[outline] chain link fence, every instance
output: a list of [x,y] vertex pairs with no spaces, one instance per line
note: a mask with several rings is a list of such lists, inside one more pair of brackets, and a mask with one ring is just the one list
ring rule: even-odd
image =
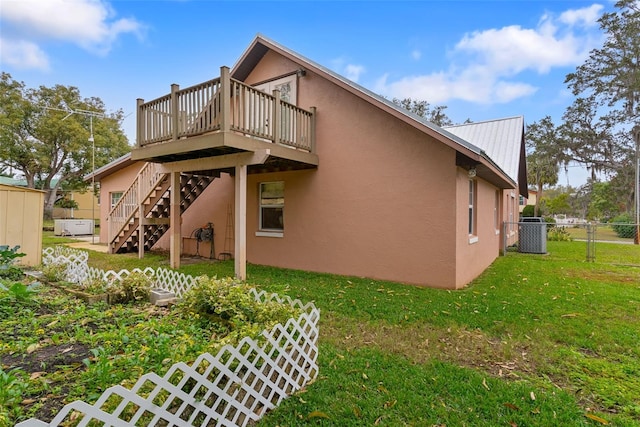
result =
[[[609,223],[589,222],[576,220],[559,222],[546,222],[541,218],[523,218],[521,222],[513,223],[504,223],[503,235],[505,239],[503,243],[503,254],[518,253],[544,254],[552,252],[556,255],[563,256],[569,259],[592,262],[596,261],[640,266],[640,246],[638,242],[640,224],[630,223]],[[508,230],[517,230],[517,236],[508,240]]]

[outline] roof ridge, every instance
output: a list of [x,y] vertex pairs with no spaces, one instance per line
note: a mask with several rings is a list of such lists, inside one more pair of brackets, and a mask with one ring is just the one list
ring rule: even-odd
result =
[[442,127],[445,129],[457,127],[475,125],[488,123],[500,121],[512,120],[516,119],[520,119],[524,120],[524,116],[522,115],[516,115],[514,116],[506,117],[491,119],[475,122],[465,123],[453,125],[445,126]]

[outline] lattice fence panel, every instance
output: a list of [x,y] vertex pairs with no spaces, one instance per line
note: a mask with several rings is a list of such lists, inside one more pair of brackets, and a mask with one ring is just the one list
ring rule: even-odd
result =
[[[284,399],[304,386],[318,374],[317,357],[319,311],[311,302],[304,305],[301,301],[252,289],[251,294],[260,302],[275,301],[303,310],[298,319],[290,319],[283,325],[279,324],[268,330],[257,340],[245,337],[234,347],[227,345],[214,356],[208,353],[202,354],[190,365],[181,362],[175,364],[161,377],[154,373],[143,374],[130,390],[118,385],[108,388],[93,405],[78,400],[66,405],[49,424],[34,418],[20,423],[16,427],[54,426],[72,423],[79,426],[93,425],[154,426],[245,426],[260,419],[266,411],[275,407]],[[146,269],[142,273],[155,277],[157,287],[181,294],[195,283],[195,278],[185,275],[171,275],[169,271]],[[121,280],[130,273],[124,270],[119,272],[102,272],[112,280]],[[66,253],[54,257],[67,256],[71,263],[77,262],[74,254]],[[99,274],[100,270],[87,268],[88,274]],[[171,281],[169,285],[162,284],[164,280]]]
[[156,285],[167,291],[172,292],[179,298],[196,283],[195,277],[177,272],[176,271],[162,268],[159,268],[155,270]]

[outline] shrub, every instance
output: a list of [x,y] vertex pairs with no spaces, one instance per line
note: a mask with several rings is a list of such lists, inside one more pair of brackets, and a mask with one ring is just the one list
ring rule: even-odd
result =
[[44,278],[49,282],[58,282],[62,281],[66,279],[67,266],[63,263],[50,263],[43,266],[41,270]]
[[549,241],[573,241],[573,238],[570,233],[566,231],[565,227],[557,227],[553,226],[555,227],[548,229],[547,237]]
[[115,280],[106,285],[106,289],[109,294],[109,300],[113,303],[125,303],[133,301],[138,301],[148,299],[153,280],[140,271],[134,271],[122,280]]
[[199,320],[202,326],[209,327],[214,323],[220,333],[227,334],[235,332],[239,335],[255,336],[260,332],[278,323],[283,323],[299,314],[296,310],[288,305],[275,302],[262,302],[256,301],[250,292],[251,286],[237,282],[231,278],[218,279],[214,277],[201,276],[196,279],[196,285],[186,292],[178,305],[178,309],[183,316]]
[[534,215],[535,207],[532,205],[526,205],[523,209],[523,210],[521,215],[524,217],[533,217]]
[[610,220],[612,229],[616,232],[617,236],[623,238],[635,238],[636,228],[635,221],[630,214],[622,214]]
[[27,255],[18,251],[20,246],[17,245],[11,248],[7,245],[0,245],[0,279],[4,279],[12,281],[22,279],[24,275],[23,271],[19,268],[13,265],[17,258]]
[[92,294],[103,294],[107,292],[107,283],[104,279],[100,278],[95,278],[86,280],[80,284],[80,288],[85,292]]

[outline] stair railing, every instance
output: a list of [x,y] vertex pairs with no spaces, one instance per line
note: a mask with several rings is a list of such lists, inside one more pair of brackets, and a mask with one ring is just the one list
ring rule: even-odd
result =
[[130,222],[134,219],[139,207],[157,187],[166,174],[161,172],[156,164],[147,162],[136,176],[133,182],[109,213],[109,245],[113,244],[117,237]]

